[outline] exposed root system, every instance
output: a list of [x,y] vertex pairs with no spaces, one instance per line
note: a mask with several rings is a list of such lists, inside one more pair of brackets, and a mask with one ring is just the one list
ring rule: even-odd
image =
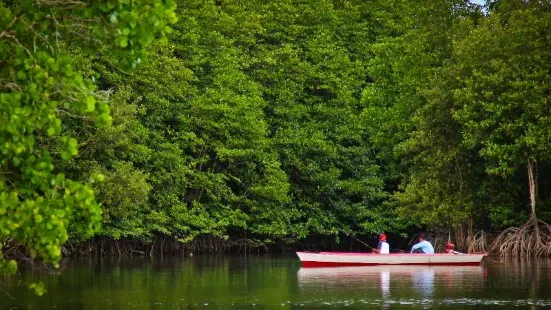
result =
[[266,248],[265,244],[256,240],[243,238],[224,239],[211,236],[201,236],[190,242],[182,242],[175,238],[169,237],[160,236],[150,241],[144,241],[128,239],[116,240],[105,237],[96,237],[74,247],[69,244],[62,249],[65,256],[76,255],[74,256],[85,255],[114,256],[126,256],[141,255],[150,256],[167,254],[186,253],[218,253],[235,252],[239,253],[244,252],[259,251]]
[[494,241],[489,251],[500,254],[502,256],[511,256],[515,257],[526,256],[532,257],[547,256],[551,256],[551,225],[534,217],[533,217],[520,227],[511,227],[502,232]]
[[473,236],[471,236],[467,237],[467,252],[470,253],[482,253],[487,252],[487,239],[486,235],[483,230],[481,230]]

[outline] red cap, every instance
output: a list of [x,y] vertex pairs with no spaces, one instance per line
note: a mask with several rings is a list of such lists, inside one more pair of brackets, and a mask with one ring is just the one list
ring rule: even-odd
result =
[[379,237],[379,241],[380,239],[381,241],[386,240],[386,235],[385,234],[381,234]]

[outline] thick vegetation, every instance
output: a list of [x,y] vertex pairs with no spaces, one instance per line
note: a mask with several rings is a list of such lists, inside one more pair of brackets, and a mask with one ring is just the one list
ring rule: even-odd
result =
[[[61,246],[68,240],[70,232],[81,239],[89,237],[99,230],[101,222],[101,208],[95,198],[92,183],[102,178],[100,174],[79,175],[77,179],[68,177],[58,163],[69,160],[78,153],[79,145],[78,136],[65,131],[63,123],[77,117],[98,127],[108,126],[111,121],[108,104],[102,99],[91,78],[75,69],[68,46],[77,42],[81,53],[94,50],[107,52],[114,55],[128,67],[135,66],[145,55],[145,47],[159,31],[165,31],[168,23],[176,21],[175,3],[168,1],[140,1],[116,0],[88,2],[84,1],[15,0],[0,2],[0,239],[0,248],[7,242],[13,242],[23,247],[31,258],[38,256],[45,262],[57,264],[61,255]],[[6,260],[0,251],[0,273],[14,273],[17,265],[14,260]]]
[[[167,0],[51,1],[28,0],[0,2],[0,247],[17,245],[27,255],[55,264],[60,258],[62,245],[70,238],[72,245],[92,240],[114,242],[120,254],[119,240],[150,246],[188,244],[206,238],[256,245],[274,241],[290,243],[312,236],[341,236],[418,229],[451,231],[462,249],[477,250],[477,230],[505,231],[492,248],[507,255],[541,255],[551,253],[551,191],[551,6],[544,1],[502,0],[490,2],[483,8],[462,0],[409,1],[391,0],[225,0],[219,1],[189,0],[172,2]],[[16,264],[0,256],[0,271],[14,272]],[[88,243],[87,250],[101,246],[97,243]]]

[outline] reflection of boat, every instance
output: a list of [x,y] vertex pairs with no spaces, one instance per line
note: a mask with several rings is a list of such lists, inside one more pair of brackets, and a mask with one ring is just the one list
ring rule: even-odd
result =
[[[434,287],[435,269],[430,267],[423,270],[415,271],[412,276],[413,283],[413,287],[417,288],[417,290],[425,296],[428,297],[432,295]],[[474,267],[477,268],[481,271],[481,267]]]
[[387,265],[452,265],[475,266],[479,265],[481,261],[486,254],[462,254],[458,255],[448,254],[390,254],[385,255],[369,253],[354,253],[322,252],[317,253],[309,252],[297,252],[303,267],[329,267],[352,266]]
[[442,277],[447,276],[457,277],[470,276],[482,276],[484,269],[479,266],[462,266],[458,268],[450,268],[443,266],[398,266],[345,267],[329,268],[300,268],[297,274],[299,282],[310,282],[331,280],[333,282],[343,279],[350,279],[354,278],[363,279],[373,279],[387,273],[392,277],[411,277],[417,274],[424,273],[437,274]]
[[388,298],[392,287],[410,287],[415,291],[425,296],[431,296],[435,287],[453,290],[453,288],[462,283],[467,283],[471,286],[483,286],[485,275],[485,269],[480,266],[460,266],[456,268],[450,268],[446,266],[405,266],[395,265],[393,266],[342,267],[330,268],[301,268],[297,274],[297,279],[302,288],[318,288],[321,284],[325,287],[332,286],[336,288],[365,287],[380,287],[381,293],[384,298]]
[[390,291],[390,271],[388,270],[382,270],[380,274],[380,277],[381,289],[383,297],[389,297]]

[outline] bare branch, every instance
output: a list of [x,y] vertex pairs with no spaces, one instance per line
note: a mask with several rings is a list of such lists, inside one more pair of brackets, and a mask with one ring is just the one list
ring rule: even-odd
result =
[[68,0],[70,1],[62,0],[38,0],[36,1],[37,5],[45,7],[61,7],[68,10],[79,8],[87,7],[88,3],[84,1],[76,1]]
[[29,24],[23,20],[20,21],[24,24],[25,24],[34,35],[33,40],[33,48],[35,53],[37,49],[36,44],[36,37],[38,36],[50,50],[52,52],[54,52],[54,49],[52,45],[50,44],[48,39],[42,35],[40,31],[34,31],[36,30],[32,27],[36,24],[35,23]]
[[81,115],[77,115],[69,112],[63,109],[56,109],[56,112],[62,114],[64,114],[70,117],[75,118],[84,119],[88,119],[88,117]]
[[[22,87],[16,83],[10,82],[8,82],[4,84],[0,84],[1,89],[2,88],[6,88],[12,91],[21,91],[22,89]],[[0,82],[2,82],[1,80]]]
[[19,18],[19,15],[16,15],[13,19],[8,25],[5,30],[3,30],[0,34],[0,39],[4,36],[5,36],[9,33],[9,29],[16,23]]
[[9,34],[5,34],[4,36],[12,39],[21,47],[27,52],[28,56],[30,56],[32,55],[29,49],[27,49],[24,45],[23,46],[20,42],[14,35]]

